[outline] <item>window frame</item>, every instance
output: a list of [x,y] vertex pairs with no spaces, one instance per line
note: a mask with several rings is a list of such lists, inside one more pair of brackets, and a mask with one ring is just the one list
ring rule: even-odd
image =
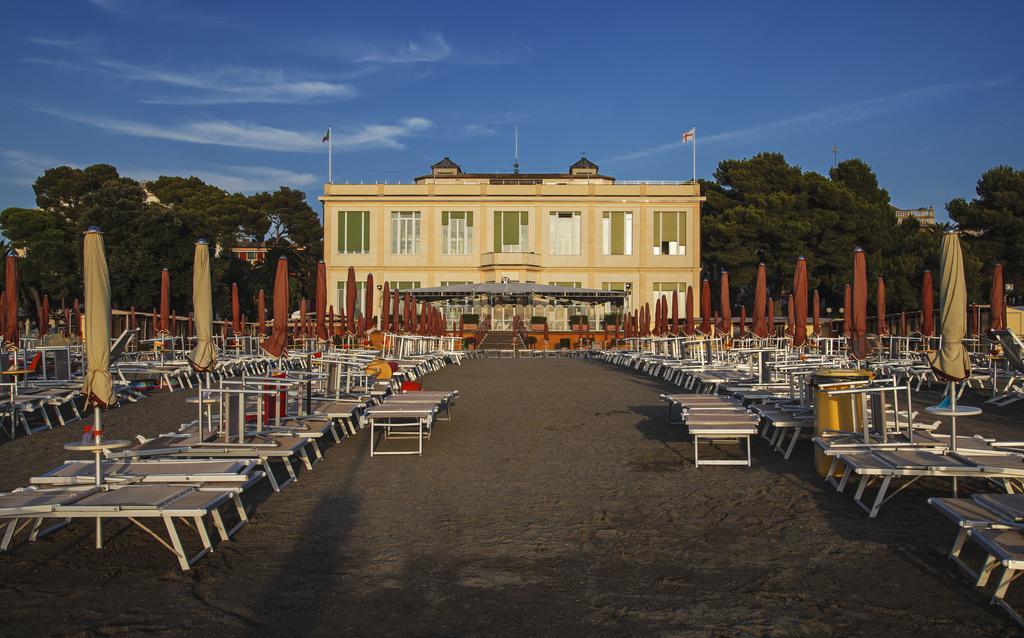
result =
[[[337,225],[336,233],[337,239],[337,250],[338,254],[354,255],[370,253],[370,226],[369,211],[363,210],[338,210],[335,218]],[[361,215],[359,236],[360,250],[350,250],[349,237],[350,224],[349,215]]]

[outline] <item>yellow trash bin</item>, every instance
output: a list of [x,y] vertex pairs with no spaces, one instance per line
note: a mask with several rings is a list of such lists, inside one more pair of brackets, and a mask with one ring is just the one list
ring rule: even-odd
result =
[[[869,370],[857,369],[823,369],[815,372],[811,381],[814,392],[815,436],[819,436],[824,431],[854,431],[858,426],[863,427],[865,415],[863,405],[853,394],[833,396],[828,395],[829,391],[849,388],[851,385],[841,385],[843,381],[855,382],[872,380],[875,374]],[[832,459],[824,454],[821,449],[815,447],[815,460],[816,470],[823,478],[828,472]],[[830,387],[822,388],[823,384]]]
[[375,375],[376,380],[381,381],[392,379],[392,369],[389,363],[385,360],[377,358],[371,361],[366,368],[366,374]]

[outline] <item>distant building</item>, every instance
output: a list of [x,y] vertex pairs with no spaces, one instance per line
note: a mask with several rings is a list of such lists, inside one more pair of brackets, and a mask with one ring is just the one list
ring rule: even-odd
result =
[[902,223],[904,220],[912,218],[917,220],[921,226],[934,226],[936,222],[935,218],[934,207],[921,208],[915,209],[903,209],[892,207],[898,223]]
[[466,172],[447,156],[409,184],[326,184],[320,200],[324,207],[324,251],[331,301],[337,307],[343,304],[347,268],[354,265],[361,279],[370,271],[379,285],[387,280],[394,289],[508,281],[631,292],[627,307],[635,308],[700,284],[700,210],[703,199],[698,184],[688,181],[622,181],[600,173],[598,166],[584,156],[563,172]]
[[269,250],[263,243],[258,244],[244,244],[231,248],[232,252],[236,257],[253,265],[257,265],[263,263]]

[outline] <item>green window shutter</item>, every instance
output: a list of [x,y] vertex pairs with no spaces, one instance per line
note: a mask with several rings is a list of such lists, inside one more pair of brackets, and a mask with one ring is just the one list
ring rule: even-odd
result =
[[661,228],[662,214],[661,212],[654,212],[653,221],[653,247],[660,247],[662,240]]
[[498,253],[502,253],[502,214],[498,211],[494,211],[493,218],[494,218],[493,229],[493,252]]
[[516,244],[518,242],[520,221],[520,215],[517,213],[506,213],[503,218],[503,227],[502,231],[503,235],[503,243],[513,243],[514,239]]
[[447,211],[443,211],[441,216],[441,220],[442,226],[449,226],[449,220],[452,214]]
[[346,224],[346,238],[344,252],[348,253],[355,252],[359,252],[361,249],[362,230],[361,225],[362,214],[355,212],[349,212],[345,214]]
[[678,228],[677,224],[678,218],[678,213],[666,213],[664,216],[665,226],[664,237],[664,241],[678,241],[678,236],[677,232]]
[[338,252],[343,253],[345,252],[345,233],[346,229],[345,222],[346,217],[344,212],[340,211],[337,214],[337,228]]
[[611,254],[616,255],[624,255],[625,233],[625,214],[620,212],[615,212],[611,214]]
[[683,211],[678,214],[678,240],[681,245],[685,246],[687,241],[687,212]]
[[466,221],[466,226],[468,227],[472,227],[473,225],[473,212],[470,211],[465,213]]

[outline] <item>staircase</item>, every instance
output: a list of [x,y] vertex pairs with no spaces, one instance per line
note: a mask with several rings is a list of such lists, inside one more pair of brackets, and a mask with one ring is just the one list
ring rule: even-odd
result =
[[491,330],[487,332],[479,346],[480,350],[510,350],[525,349],[525,345],[519,337],[511,330]]

